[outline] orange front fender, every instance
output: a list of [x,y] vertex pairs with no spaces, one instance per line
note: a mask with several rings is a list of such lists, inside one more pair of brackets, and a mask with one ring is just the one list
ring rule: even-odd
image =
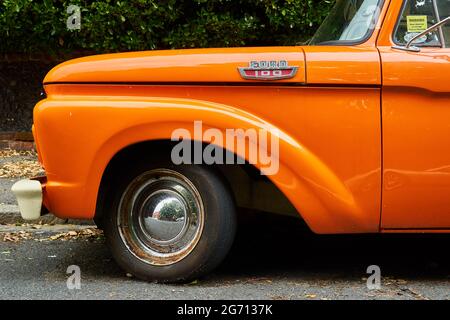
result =
[[[204,129],[215,128],[226,134],[226,129],[264,129],[279,139],[279,171],[269,177],[292,203],[312,230],[318,233],[378,232],[378,227],[366,219],[348,187],[322,161],[295,139],[262,119],[242,110],[229,106],[200,100],[133,97],[52,96],[36,105],[34,114],[35,118],[37,142],[42,153],[42,160],[48,175],[47,190],[47,202],[52,212],[61,217],[90,219],[94,216],[98,191],[103,173],[109,162],[120,150],[135,143],[152,140],[170,139],[175,129],[184,128],[188,130],[194,135],[194,121],[202,120]],[[228,147],[219,141],[213,142],[226,150]],[[257,162],[255,166],[260,169],[264,169],[264,164]],[[248,160],[248,152],[238,155]]]

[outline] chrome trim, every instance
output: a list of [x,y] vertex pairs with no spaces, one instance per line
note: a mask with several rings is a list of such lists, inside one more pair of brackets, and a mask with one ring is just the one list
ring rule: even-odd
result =
[[394,49],[400,50],[404,51],[413,52],[420,52],[421,50],[420,48],[415,46],[409,47],[408,48],[404,46],[400,45],[395,45],[391,47]]
[[[247,80],[259,80],[268,81],[277,80],[290,79],[296,76],[297,73],[299,68],[298,66],[291,66],[287,67],[282,67],[274,69],[256,69],[249,67],[239,67],[238,69],[241,76],[243,78]],[[265,77],[247,76],[244,71],[270,71],[279,70],[290,70],[292,71],[288,74],[283,76],[275,77]]]
[[[118,208],[117,223],[120,237],[130,253],[143,262],[151,265],[162,266],[173,264],[183,259],[193,251],[200,239],[203,229],[205,217],[203,204],[200,194],[197,189],[189,179],[180,173],[169,169],[155,169],[144,173],[133,180],[122,195]],[[174,202],[163,210],[167,211],[176,207],[179,213],[169,212],[162,213],[163,208],[170,202]]]

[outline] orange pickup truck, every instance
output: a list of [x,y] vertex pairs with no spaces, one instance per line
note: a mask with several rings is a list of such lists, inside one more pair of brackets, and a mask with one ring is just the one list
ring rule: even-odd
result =
[[62,63],[49,72],[43,81],[47,97],[35,106],[33,131],[40,160],[46,172],[46,177],[20,181],[13,186],[24,219],[35,219],[45,210],[63,218],[93,219],[104,230],[114,258],[127,271],[142,279],[173,282],[190,280],[211,270],[221,262],[232,244],[236,225],[236,208],[242,207],[301,217],[312,231],[320,234],[402,232],[450,232],[450,0],[339,0],[307,46],[154,51],[91,56]]

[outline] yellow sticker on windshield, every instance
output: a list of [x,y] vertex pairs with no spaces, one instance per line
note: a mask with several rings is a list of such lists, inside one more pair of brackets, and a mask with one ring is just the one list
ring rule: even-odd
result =
[[412,16],[407,16],[407,28],[408,32],[420,33],[421,32],[425,31],[428,27],[427,16],[425,15],[410,15]]

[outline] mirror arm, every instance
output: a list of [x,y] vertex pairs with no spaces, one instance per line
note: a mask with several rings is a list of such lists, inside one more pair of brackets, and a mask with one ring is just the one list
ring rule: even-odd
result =
[[[450,17],[447,17],[430,27],[426,30],[418,34],[411,39],[406,45],[407,46],[393,46],[394,49],[398,49],[408,51],[416,52],[420,52],[420,48],[411,45],[416,41],[416,40],[433,31],[450,21]],[[444,39],[440,40],[444,42]]]

